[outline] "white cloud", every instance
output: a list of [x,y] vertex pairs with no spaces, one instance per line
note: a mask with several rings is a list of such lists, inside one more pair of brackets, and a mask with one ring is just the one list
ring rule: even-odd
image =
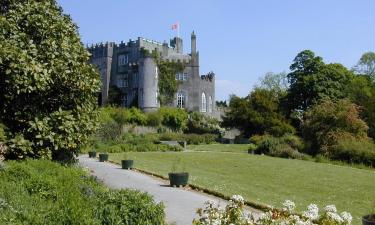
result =
[[234,94],[241,97],[247,96],[249,93],[251,88],[250,85],[239,81],[231,80],[222,80],[218,79],[217,81],[216,79],[216,100],[228,100],[229,96],[229,95]]

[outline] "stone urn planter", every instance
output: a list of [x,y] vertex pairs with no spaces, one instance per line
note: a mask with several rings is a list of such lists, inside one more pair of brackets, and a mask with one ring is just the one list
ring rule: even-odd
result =
[[99,160],[100,162],[104,162],[108,160],[108,154],[104,153],[100,153],[102,154],[99,154]]
[[177,187],[183,186],[184,187],[187,185],[189,176],[189,173],[185,172],[172,172],[174,173],[169,173],[170,186],[172,187],[176,186]]
[[89,151],[88,154],[89,154],[89,158],[96,158],[96,152],[94,151]]
[[122,160],[121,163],[122,165],[122,169],[132,169],[133,167],[134,161],[132,160]]
[[362,219],[362,224],[365,225],[375,225],[375,214],[371,214],[369,215],[363,216]]

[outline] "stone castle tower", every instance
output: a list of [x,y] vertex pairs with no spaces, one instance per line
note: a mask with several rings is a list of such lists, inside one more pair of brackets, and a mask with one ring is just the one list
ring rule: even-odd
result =
[[199,68],[199,53],[196,47],[196,36],[194,32],[191,35],[191,50],[190,54],[184,54],[183,49],[183,40],[178,37],[171,39],[169,45],[165,42],[163,43],[139,37],[134,41],[130,40],[126,43],[122,42],[118,44],[112,42],[93,45],[87,49],[91,52],[91,63],[97,66],[101,77],[102,83],[99,104],[104,106],[108,99],[108,94],[110,86],[116,86],[121,90],[122,104],[125,108],[135,104],[144,111],[153,111],[160,107],[158,100],[158,69],[156,64],[152,58],[144,54],[144,50],[150,52],[155,51],[159,52],[162,60],[185,62],[187,65],[183,72],[176,74],[175,79],[181,81],[178,90],[174,99],[173,106],[177,107],[184,108],[190,111],[198,111],[209,115],[213,115],[215,108],[215,76],[213,72],[204,75],[200,75]]

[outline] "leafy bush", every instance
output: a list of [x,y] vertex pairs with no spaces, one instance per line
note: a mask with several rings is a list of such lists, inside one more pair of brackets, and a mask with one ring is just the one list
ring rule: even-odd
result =
[[162,119],[162,115],[158,112],[151,112],[145,115],[147,115],[147,120],[146,124],[149,126],[154,127],[160,127],[162,123],[163,117]]
[[341,140],[334,147],[333,145],[333,149],[330,154],[330,158],[336,160],[340,160],[345,161],[351,163],[355,163],[366,164],[364,165],[375,167],[375,144],[369,141]]
[[[0,3],[1,16],[0,25],[2,31],[0,35],[0,106],[1,110],[0,119],[9,129],[8,135],[10,139],[20,136],[31,146],[30,151],[18,151],[23,148],[17,144],[17,150],[10,145],[8,158],[39,157],[51,157],[56,160],[73,160],[74,156],[87,141],[96,128],[97,108],[97,93],[100,88],[100,82],[99,75],[93,66],[89,64],[89,54],[79,38],[77,27],[72,21],[70,16],[64,15],[61,9],[54,0],[41,1],[5,0]],[[12,154],[15,150],[17,154]]]
[[187,112],[185,110],[177,108],[162,108],[158,110],[162,117],[162,125],[166,126],[174,131],[182,131],[186,128],[188,116]]
[[298,137],[294,135],[285,135],[281,137],[274,137],[270,135],[264,135],[262,136],[256,135],[252,137],[251,136],[250,141],[258,147],[253,151],[257,154],[263,154],[277,157],[286,158],[301,159],[305,158],[305,155],[299,152],[303,148],[303,144],[302,140]]
[[329,157],[331,147],[337,144],[339,140],[350,139],[361,141],[368,139],[367,135],[368,127],[364,121],[360,118],[359,113],[360,111],[358,106],[345,99],[334,102],[328,99],[325,99],[305,112],[302,129],[304,138],[310,142],[308,152],[313,155],[319,154],[324,154]]
[[0,207],[1,213],[0,220],[0,224],[33,224],[38,225],[69,224],[97,225],[102,224],[164,224],[164,213],[162,204],[156,204],[151,197],[147,194],[131,190],[110,190],[99,183],[80,168],[76,167],[66,167],[59,164],[44,160],[26,160],[21,162],[9,161],[6,164],[6,168],[0,171]]
[[181,146],[173,146],[162,144],[143,143],[145,144],[132,145],[134,144],[119,144],[113,145],[105,149],[99,150],[102,152],[114,153],[129,152],[144,152],[163,151],[161,152],[170,151],[181,151],[183,150]]
[[187,128],[184,132],[189,133],[203,134],[207,133],[220,134],[224,132],[224,129],[219,126],[219,122],[217,119],[211,118],[202,114],[198,112],[193,112],[189,114],[189,116],[187,124]]

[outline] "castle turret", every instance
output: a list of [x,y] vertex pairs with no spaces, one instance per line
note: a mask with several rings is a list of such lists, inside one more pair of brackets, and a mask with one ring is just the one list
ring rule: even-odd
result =
[[143,59],[141,63],[140,78],[141,83],[140,84],[141,87],[139,91],[139,105],[142,110],[147,112],[151,111],[155,111],[159,107],[158,98],[158,69],[156,64],[154,61],[151,57],[148,57]]
[[194,32],[194,30],[191,35],[191,52],[192,56],[194,54],[196,54],[196,36]]
[[183,54],[183,40],[179,37],[174,37],[174,39],[170,40],[170,45],[177,50],[177,53]]

